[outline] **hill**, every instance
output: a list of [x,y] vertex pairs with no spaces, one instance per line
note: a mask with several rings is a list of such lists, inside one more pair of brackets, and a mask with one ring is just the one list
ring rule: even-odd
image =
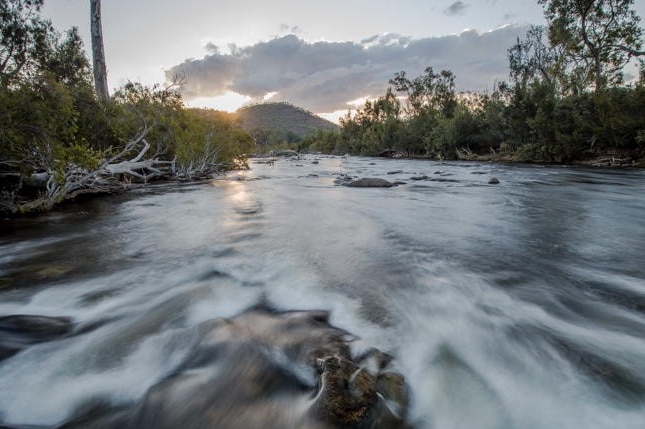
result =
[[245,130],[252,132],[259,129],[270,131],[283,136],[290,136],[289,141],[293,138],[298,140],[309,134],[313,133],[319,130],[327,131],[338,130],[338,125],[324,119],[306,110],[285,102],[273,102],[247,106],[237,110],[236,114]]

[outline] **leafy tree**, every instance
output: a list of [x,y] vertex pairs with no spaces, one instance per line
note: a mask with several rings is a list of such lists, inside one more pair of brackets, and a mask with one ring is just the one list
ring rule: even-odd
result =
[[562,47],[573,71],[586,84],[593,84],[596,91],[623,82],[622,68],[632,57],[645,55],[640,49],[643,41],[643,30],[639,23],[640,19],[632,8],[634,0],[537,0],[543,6],[549,27],[549,38],[553,46]]
[[508,54],[511,80],[515,83],[530,82],[540,79],[544,80],[548,85],[555,86],[559,74],[558,66],[562,56],[561,51],[550,45],[546,36],[546,27],[533,25],[529,29],[523,39],[518,38],[517,43],[508,50]]
[[43,4],[43,0],[0,0],[0,87],[6,87],[14,83],[25,75],[33,75],[33,60],[40,55],[47,46],[43,44],[47,37],[53,30],[50,22],[41,18],[39,12]]
[[451,71],[443,70],[439,73],[435,73],[432,67],[428,67],[424,70],[424,74],[411,80],[407,76],[405,71],[397,72],[394,78],[390,80],[390,84],[394,86],[395,91],[403,93],[407,96],[407,113],[411,116],[420,116],[438,113],[446,117],[451,117],[456,106],[455,91],[455,76]]

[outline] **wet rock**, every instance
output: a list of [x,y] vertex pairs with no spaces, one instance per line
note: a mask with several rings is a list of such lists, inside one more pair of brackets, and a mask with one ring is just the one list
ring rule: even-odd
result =
[[396,171],[391,171],[387,172],[388,175],[392,175],[399,174],[403,173],[403,170],[394,170]]
[[377,391],[384,402],[379,410],[378,427],[383,429],[399,427],[407,418],[407,409],[410,399],[410,393],[404,377],[400,374],[395,372],[385,372],[378,375],[376,386]]
[[373,348],[359,357],[353,358],[348,344],[355,339],[345,331],[330,325],[328,311],[301,311],[279,312],[263,306],[250,309],[231,319],[215,319],[207,321],[180,334],[182,347],[186,346],[185,337],[193,338],[194,346],[185,361],[180,364],[171,376],[152,387],[139,402],[125,408],[108,410],[103,403],[93,409],[84,408],[61,428],[127,429],[144,428],[169,429],[239,429],[272,427],[286,429],[392,429],[408,427],[404,423],[408,402],[405,382],[402,375],[387,370],[392,357]]
[[315,160],[310,163],[313,165],[318,165],[319,163],[319,161]]
[[500,182],[497,178],[493,177],[489,179],[488,184],[499,184]]
[[429,177],[426,175],[422,175],[420,176],[416,176],[410,177],[410,180],[417,181],[427,180]]
[[373,427],[376,419],[376,406],[378,399],[376,388],[376,379],[365,370],[348,360],[338,356],[328,356],[318,362],[320,374],[320,389],[312,409],[313,415],[318,419],[331,423],[333,427],[354,428]]
[[395,186],[406,185],[407,183],[408,182],[400,181],[397,181],[393,182],[394,187]]
[[438,178],[432,178],[427,180],[434,182],[453,183],[459,183],[459,180],[453,179],[449,179],[442,177]]
[[350,176],[346,175],[340,175],[334,180],[334,184],[339,185],[347,184],[347,183],[351,182],[354,178]]
[[0,361],[10,357],[31,345],[43,342],[55,340],[71,332],[73,327],[72,319],[65,317],[56,317],[29,315],[12,315],[0,317]]
[[393,186],[393,184],[385,179],[377,178],[359,178],[361,179],[352,180],[351,182],[343,183],[344,186],[366,188],[388,188]]

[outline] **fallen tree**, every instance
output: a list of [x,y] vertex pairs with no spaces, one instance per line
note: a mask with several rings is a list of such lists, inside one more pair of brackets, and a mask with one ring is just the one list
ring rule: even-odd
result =
[[[96,169],[91,169],[74,164],[65,165],[64,171],[57,171],[52,168],[48,168],[45,174],[46,180],[45,191],[40,197],[22,204],[17,208],[22,212],[28,212],[48,210],[58,203],[75,198],[81,195],[94,194],[117,193],[126,189],[133,183],[147,183],[154,180],[165,179],[173,177],[176,171],[176,160],[171,161],[160,159],[157,153],[151,158],[145,157],[151,146],[145,138],[150,133],[151,127],[144,125],[143,130],[134,138],[125,144],[120,152],[101,162]],[[137,155],[131,157],[134,151]]]

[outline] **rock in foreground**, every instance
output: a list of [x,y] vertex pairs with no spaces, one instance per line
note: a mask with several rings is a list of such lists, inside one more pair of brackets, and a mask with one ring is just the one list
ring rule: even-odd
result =
[[172,429],[306,428],[311,429],[392,429],[408,427],[405,423],[408,400],[408,391],[402,375],[387,369],[392,358],[374,348],[358,356],[352,355],[350,344],[354,339],[346,332],[329,324],[327,311],[277,312],[264,307],[250,309],[231,319],[214,319],[189,329],[183,336],[195,335],[198,340],[186,359],[168,378],[151,388],[139,402],[126,409],[110,409],[105,406],[86,411],[62,427],[68,429],[86,427],[109,429]]

